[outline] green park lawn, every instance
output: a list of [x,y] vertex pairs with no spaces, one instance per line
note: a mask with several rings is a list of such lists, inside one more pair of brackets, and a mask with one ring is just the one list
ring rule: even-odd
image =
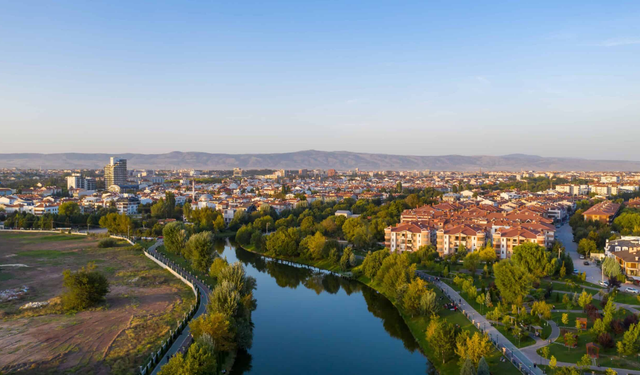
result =
[[521,348],[535,344],[535,340],[529,336],[525,336],[519,340],[510,332],[512,331],[503,325],[497,324],[494,327],[508,339],[512,343],[517,347]]

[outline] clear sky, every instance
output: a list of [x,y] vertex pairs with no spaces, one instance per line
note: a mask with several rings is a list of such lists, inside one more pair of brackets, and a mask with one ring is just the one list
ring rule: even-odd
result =
[[237,153],[287,152],[308,149],[426,155],[523,153],[554,156],[640,160],[640,1],[449,1],[350,1],[346,0],[292,1],[123,1],[7,0],[0,2],[0,152],[143,152],[195,151]]

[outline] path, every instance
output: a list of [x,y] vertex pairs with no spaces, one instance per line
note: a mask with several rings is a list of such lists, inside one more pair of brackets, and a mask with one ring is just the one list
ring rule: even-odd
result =
[[[180,351],[184,352],[191,342],[190,327],[187,325],[165,354],[160,360],[150,375],[156,375],[164,364],[166,364],[171,357]],[[195,278],[186,275],[186,278],[195,285],[200,291],[201,301],[197,310],[192,319],[194,319],[206,312],[206,307],[209,301],[209,295],[211,291],[208,286]],[[155,244],[148,249],[147,252],[166,265],[172,265],[173,268],[181,269],[181,267],[177,265],[156,251],[156,248],[162,244],[162,240],[158,240]]]

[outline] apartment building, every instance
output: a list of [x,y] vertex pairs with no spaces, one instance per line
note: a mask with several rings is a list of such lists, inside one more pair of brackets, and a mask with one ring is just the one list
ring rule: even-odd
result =
[[96,190],[96,182],[94,178],[83,178],[81,174],[75,173],[70,176],[66,176],[67,186],[67,190],[77,189],[92,190]]
[[465,225],[461,225],[447,229],[439,229],[436,233],[436,248],[441,257],[452,254],[462,245],[469,251],[474,251],[484,246],[486,241],[486,234],[483,229]]
[[520,227],[516,227],[514,228],[502,228],[496,231],[493,235],[493,245],[497,256],[502,259],[509,258],[513,255],[513,248],[524,243],[534,243],[548,248],[547,239],[544,231],[535,231]]
[[567,194],[576,196],[577,195],[588,195],[589,193],[589,186],[587,185],[580,185],[565,184],[561,185],[557,185],[556,187],[556,191]]
[[403,223],[393,227],[389,227],[385,228],[385,246],[392,252],[417,251],[421,246],[425,246],[433,244],[433,235],[435,231],[428,227],[420,224],[408,223]]
[[604,222],[608,222],[612,221],[617,214],[621,205],[607,200],[594,205],[582,214],[585,221],[592,220]]

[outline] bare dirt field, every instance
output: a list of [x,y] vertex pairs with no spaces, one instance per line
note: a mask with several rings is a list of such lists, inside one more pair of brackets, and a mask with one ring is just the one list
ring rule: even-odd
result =
[[[0,233],[0,299],[3,291],[18,290],[19,298],[10,300],[0,301],[0,371],[30,374],[67,373],[98,374],[134,374],[160,344],[194,302],[194,297],[191,289],[137,251],[124,244],[115,248],[103,249],[97,248],[98,239],[67,235],[18,233]],[[67,269],[76,270],[92,261],[108,278],[111,286],[106,305],[76,314],[65,314],[55,305],[25,310],[18,308],[29,302],[47,302],[62,294],[62,270]]]

